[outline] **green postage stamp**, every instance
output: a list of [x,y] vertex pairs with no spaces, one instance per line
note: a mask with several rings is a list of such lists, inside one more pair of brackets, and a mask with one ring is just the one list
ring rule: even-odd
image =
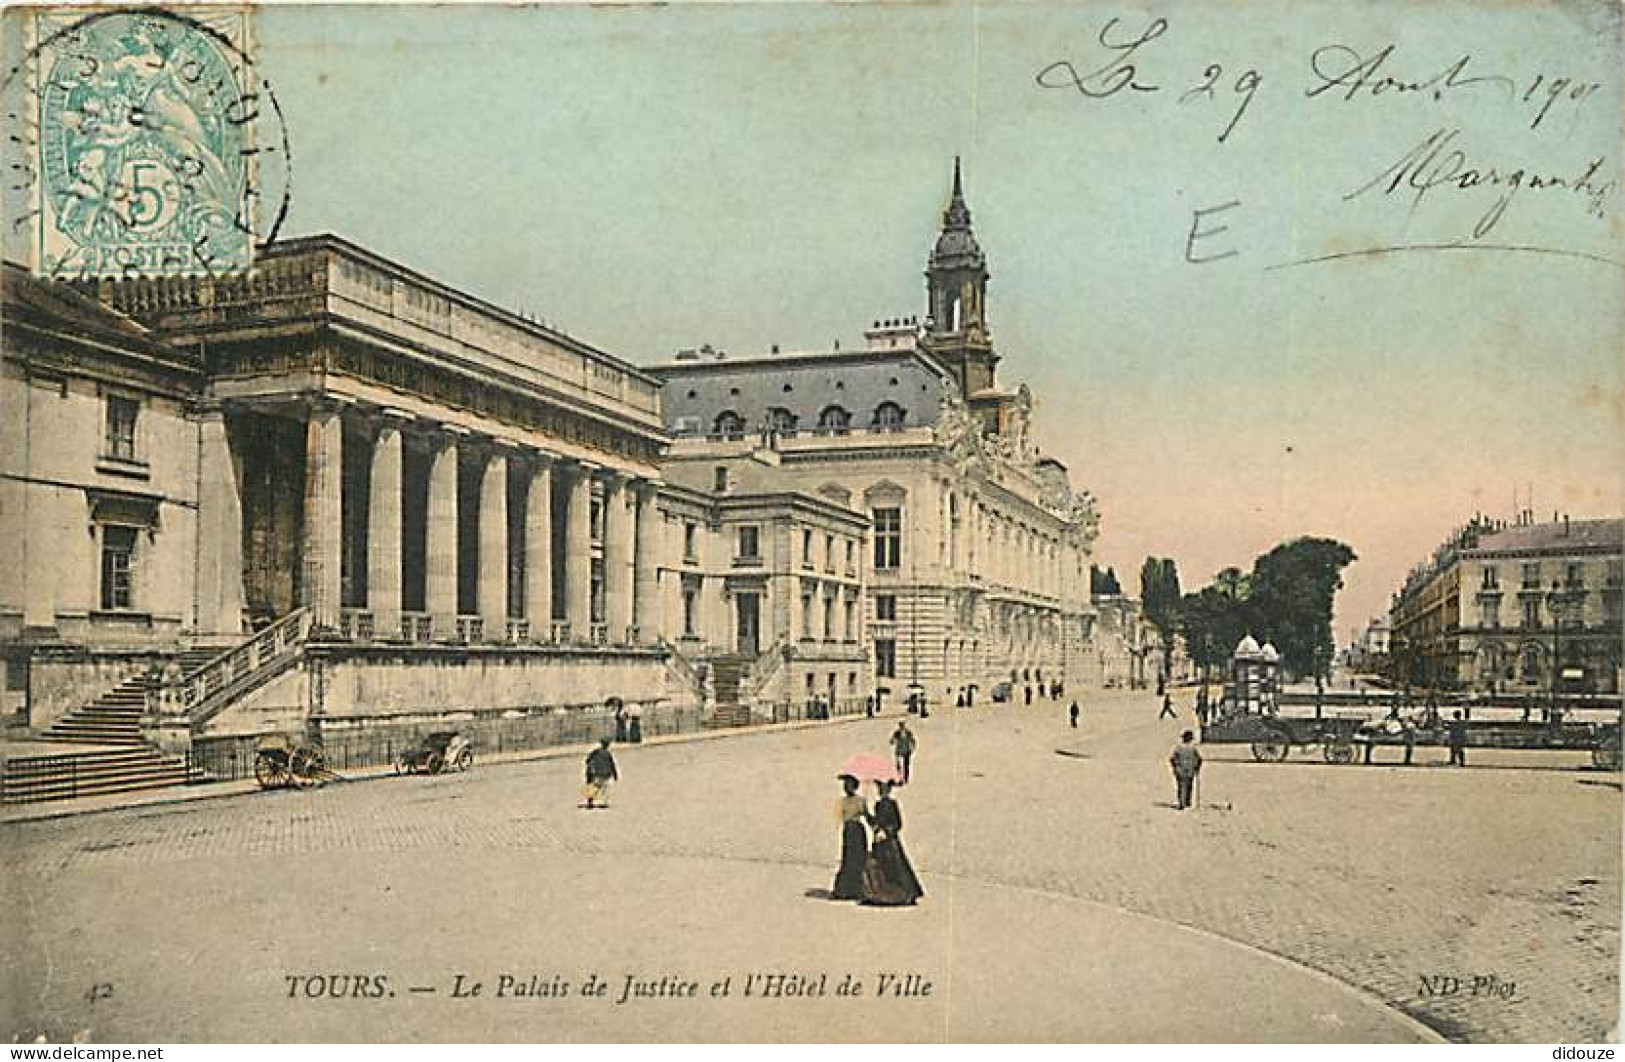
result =
[[249,57],[249,16],[246,8],[188,8],[185,15],[157,10],[42,11],[35,17],[33,58],[37,105],[35,270],[44,275],[77,278],[179,276],[243,271],[250,266],[255,242],[255,125],[261,106]]

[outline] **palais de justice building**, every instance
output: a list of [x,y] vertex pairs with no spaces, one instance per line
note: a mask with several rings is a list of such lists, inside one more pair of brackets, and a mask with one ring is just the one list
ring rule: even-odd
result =
[[[331,235],[289,240],[266,249],[248,275],[61,284],[6,266],[0,428],[0,641],[8,736],[54,743],[49,755],[9,755],[6,800],[91,791],[242,774],[258,735],[293,732],[324,743],[335,766],[379,762],[426,731],[456,725],[489,750],[581,741],[603,733],[609,705],[641,713],[645,732],[852,712],[917,682],[934,701],[1001,683],[1075,682],[1091,674],[1088,562],[1096,515],[1061,463],[1033,446],[1029,391],[1000,385],[985,298],[989,278],[956,172],[928,271],[926,318],[876,322],[865,349],[738,358],[692,353],[646,369]],[[98,746],[64,768],[61,746]]]
[[[1040,453],[1032,437],[1033,398],[1027,388],[1002,385],[989,319],[987,261],[974,235],[957,164],[951,192],[926,269],[926,317],[875,321],[863,349],[728,355],[702,347],[648,370],[661,379],[664,424],[674,437],[662,465],[666,481],[720,494],[765,483],[857,513],[869,528],[860,559],[870,607],[861,622],[879,690],[901,693],[916,683],[939,704],[974,688],[984,700],[999,683],[1079,682],[1097,670],[1090,651],[1089,557],[1097,521],[1091,498],[1073,487],[1063,463]],[[847,593],[832,575],[845,570],[837,547],[811,530],[776,541],[791,560],[787,578],[762,601],[731,595],[739,648],[752,653],[758,645],[752,616],[769,609],[790,653],[821,644],[831,626],[824,617],[845,614]],[[819,689],[815,676],[807,676],[807,692]]]

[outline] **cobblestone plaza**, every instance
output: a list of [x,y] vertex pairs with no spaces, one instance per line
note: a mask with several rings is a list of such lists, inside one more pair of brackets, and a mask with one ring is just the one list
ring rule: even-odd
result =
[[[1245,750],[1210,747],[1195,814],[1176,813],[1164,758],[1182,722],[1159,721],[1152,696],[1124,693],[1089,698],[1075,732],[1056,703],[939,712],[920,722],[916,780],[901,792],[908,848],[928,893],[917,909],[869,909],[825,900],[837,855],[834,767],[855,751],[884,751],[891,719],[619,750],[623,779],[610,812],[580,812],[576,758],[479,765],[471,775],[369,781],[10,824],[3,828],[22,931],[2,945],[13,1036],[107,1040],[956,1039],[1596,1041],[1615,1029],[1618,993],[1620,781],[1571,753],[1483,753],[1467,771],[1444,768],[1444,749],[1420,750],[1414,768],[1252,763]],[[746,977],[791,973],[823,996],[744,997]],[[864,983],[861,997],[835,995],[848,972]],[[605,982],[604,996],[581,995],[590,974]]]

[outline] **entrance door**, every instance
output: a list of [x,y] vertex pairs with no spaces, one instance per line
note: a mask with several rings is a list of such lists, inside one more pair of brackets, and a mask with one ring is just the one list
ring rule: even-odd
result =
[[735,595],[737,623],[737,652],[753,657],[759,654],[759,628],[760,595],[753,593],[740,593]]

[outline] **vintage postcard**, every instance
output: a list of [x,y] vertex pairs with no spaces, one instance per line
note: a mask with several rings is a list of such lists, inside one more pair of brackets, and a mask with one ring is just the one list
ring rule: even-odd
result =
[[1622,649],[1625,645],[1625,258],[1621,222],[1622,6],[1613,2],[1089,3],[22,6],[0,11],[4,282],[0,313],[0,1033],[8,1043],[705,1041],[1587,1043],[1619,1036]]

